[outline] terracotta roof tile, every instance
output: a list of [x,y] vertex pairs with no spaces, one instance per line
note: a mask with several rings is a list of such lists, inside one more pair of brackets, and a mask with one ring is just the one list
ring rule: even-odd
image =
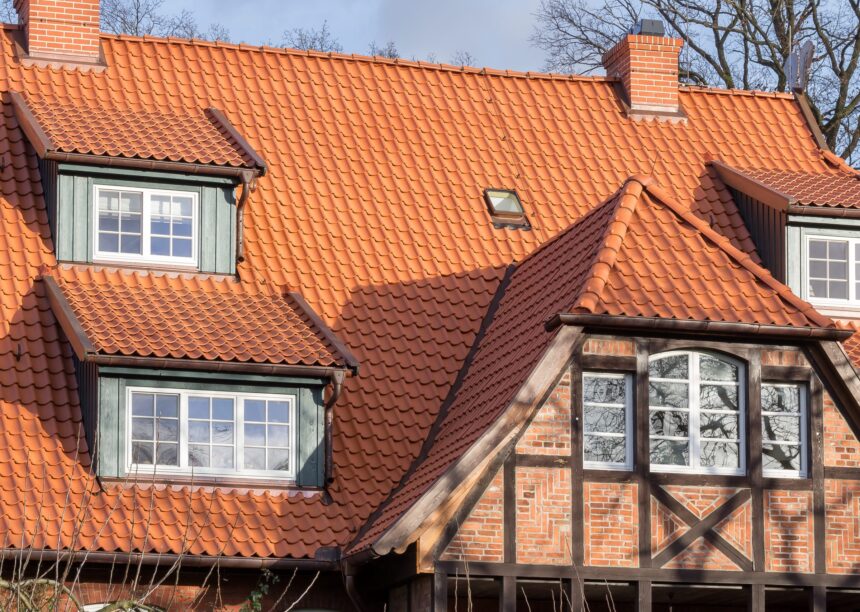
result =
[[[279,495],[277,504],[263,496],[171,490],[173,499],[140,487],[112,488],[109,495],[133,508],[155,507],[158,516],[184,516],[191,503],[203,510],[215,494],[226,518],[203,512],[193,520],[209,525],[197,546],[246,553],[306,556],[322,545],[346,546],[414,460],[464,360],[508,264],[523,258],[612,194],[630,173],[652,173],[676,200],[755,258],[754,247],[727,190],[707,172],[706,162],[716,157],[733,166],[824,172],[827,167],[792,96],[684,89],[679,93],[688,119],[678,124],[629,120],[619,108],[612,82],[599,78],[511,74],[209,43],[105,36],[101,42],[107,68],[98,74],[24,66],[14,59],[17,29],[0,30],[0,90],[52,97],[72,106],[201,118],[201,108],[218,107],[269,165],[245,208],[245,260],[237,267],[241,283],[289,287],[300,293],[354,352],[363,369],[349,380],[334,413],[334,481],[327,506],[319,496]],[[0,467],[15,474],[0,481],[0,529],[16,542],[38,541],[16,518],[23,511],[32,522],[45,489],[54,508],[64,499],[52,493],[74,483],[73,504],[85,503],[81,492],[94,486],[86,447],[77,432],[80,418],[69,347],[62,343],[38,278],[41,267],[56,265],[37,166],[11,108],[6,105],[0,129],[0,242],[5,255],[0,262],[0,419]],[[481,192],[488,186],[517,188],[533,228],[530,232],[493,229]],[[128,539],[128,509],[98,535],[61,543],[91,549],[122,550],[143,544]],[[214,527],[256,509],[268,514],[273,504],[279,512],[277,524],[237,543],[228,530]],[[534,349],[529,338],[514,332],[508,342],[522,354]],[[61,525],[45,513],[45,530],[55,534]],[[173,538],[158,545],[175,551],[182,543]]]
[[351,356],[341,354],[327,328],[321,329],[303,303],[294,295],[236,281],[230,278],[199,275],[134,272],[78,266],[61,267],[53,277],[90,343],[98,354],[246,362],[311,366],[341,366],[353,365]]
[[378,519],[355,545],[355,551],[369,546],[471,447],[508,406],[556,332],[546,330],[545,323],[558,313],[605,314],[622,317],[652,317],[814,328],[835,328],[835,323],[792,294],[767,271],[692,214],[684,210],[649,178],[632,178],[616,194],[525,259],[517,267],[456,396],[424,458],[384,507]]
[[87,103],[64,96],[59,97],[28,93],[25,100],[39,126],[51,142],[53,151],[104,156],[240,167],[255,166],[254,154],[245,150],[211,112],[198,109],[177,113],[144,108]]
[[734,170],[782,195],[794,204],[804,206],[817,206],[839,208],[860,208],[860,173],[844,169],[821,172],[807,172],[762,168],[742,168]]

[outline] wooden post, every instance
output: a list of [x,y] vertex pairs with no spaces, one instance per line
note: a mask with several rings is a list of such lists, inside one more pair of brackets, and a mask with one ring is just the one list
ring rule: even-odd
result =
[[748,606],[749,612],[765,612],[765,588],[763,584],[755,584],[750,586],[750,596]]
[[433,581],[433,612],[447,612],[448,606],[448,601],[447,574],[438,571],[434,574]]
[[816,586],[811,589],[810,594],[809,603],[809,612],[826,612],[827,606],[827,591],[825,586]]
[[569,596],[571,608],[571,612],[584,612],[586,608],[585,607],[584,584],[580,577],[575,577],[569,581]]
[[652,585],[651,581],[639,581],[636,583],[637,593],[636,612],[652,612]]
[[499,600],[499,608],[500,612],[516,612],[517,604],[516,577],[510,576],[503,576],[502,583],[501,596]]
[[[763,488],[761,402],[761,359],[760,352],[754,351],[749,357],[748,388],[748,469],[751,487],[753,571],[762,573],[765,569],[764,497]],[[765,612],[763,606],[760,612]],[[764,597],[762,589],[762,602]]]
[[[649,396],[648,386],[650,346],[641,341],[636,342],[636,365],[634,419],[634,454],[635,464],[634,468],[637,482],[638,536],[639,568],[651,568],[651,524],[650,453],[649,418]],[[650,582],[647,587],[648,599],[648,610],[650,610]]]

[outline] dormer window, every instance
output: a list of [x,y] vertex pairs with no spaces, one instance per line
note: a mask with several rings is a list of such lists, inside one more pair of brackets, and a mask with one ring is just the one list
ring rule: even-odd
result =
[[133,262],[196,266],[198,211],[197,193],[191,192],[95,185],[95,246],[94,257],[95,261],[120,262]]
[[516,191],[503,189],[487,189],[484,193],[486,203],[493,222],[496,227],[530,227],[525,215],[524,207]]
[[856,268],[860,265],[860,240],[854,239],[819,236],[808,236],[806,252],[808,284],[807,282],[808,299],[816,303],[837,305],[860,301],[860,292],[856,286],[857,280]]

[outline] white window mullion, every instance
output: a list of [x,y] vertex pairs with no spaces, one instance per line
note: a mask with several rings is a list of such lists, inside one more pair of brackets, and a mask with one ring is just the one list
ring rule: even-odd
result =
[[235,463],[237,470],[244,470],[244,417],[245,397],[237,397],[235,404],[235,408],[236,412],[235,417],[236,426],[235,433],[235,450],[236,454]]
[[699,434],[700,426],[699,403],[700,391],[699,358],[698,353],[691,353],[688,362],[690,384],[689,385],[689,395],[688,399],[689,405],[689,463],[690,467],[696,469],[700,467],[700,445]]

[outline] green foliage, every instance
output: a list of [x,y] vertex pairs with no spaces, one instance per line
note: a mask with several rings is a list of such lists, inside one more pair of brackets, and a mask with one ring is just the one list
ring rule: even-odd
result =
[[279,582],[279,577],[268,569],[263,569],[262,573],[254,589],[249,595],[246,601],[240,609],[240,612],[259,612],[263,610],[263,600],[273,586]]

